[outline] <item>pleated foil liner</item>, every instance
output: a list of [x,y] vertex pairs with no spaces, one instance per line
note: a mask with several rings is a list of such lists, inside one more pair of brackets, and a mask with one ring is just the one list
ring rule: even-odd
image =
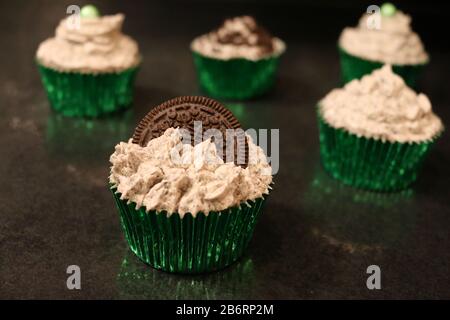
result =
[[380,140],[359,137],[342,129],[337,129],[327,124],[318,111],[319,134],[321,161],[325,169],[330,175],[346,184],[359,188],[380,191],[395,191],[405,189],[416,180],[418,172],[423,161],[437,137],[430,141],[419,143],[402,143],[384,142]]
[[[340,47],[338,47],[340,58],[342,80],[344,84],[349,82],[355,79],[359,79],[377,69],[381,68],[384,64],[384,63],[367,60],[352,55]],[[417,65],[392,65],[392,70],[404,79],[405,83],[410,87],[415,88],[417,80],[426,64],[419,64]]]
[[261,197],[253,201],[248,201],[249,205],[243,204],[239,208],[235,207],[218,212],[211,212],[207,215],[199,213],[194,217],[189,213],[181,217],[176,212],[167,217],[167,212],[146,211],[144,207],[137,209],[135,203],[129,203],[125,200],[120,199],[121,195],[115,188],[111,187],[121,218],[121,222],[129,247],[141,260],[155,268],[168,272],[189,274],[209,272],[221,269],[231,264],[239,258],[246,248],[253,234],[254,229],[265,200]]
[[44,88],[47,94],[51,107],[56,111],[66,116],[81,117],[97,117],[101,115],[114,112],[125,108],[131,104],[133,99],[133,89],[134,81],[138,68],[134,68],[128,69],[119,73],[110,73],[88,74],[72,72],[60,72],[42,65],[38,63],[38,67]]
[[211,96],[216,98],[231,99],[246,99],[261,95],[268,91],[273,85],[275,81],[277,67],[279,62],[280,56],[275,56],[254,61],[242,58],[237,58],[226,60],[207,57],[193,51],[193,56],[201,89]]

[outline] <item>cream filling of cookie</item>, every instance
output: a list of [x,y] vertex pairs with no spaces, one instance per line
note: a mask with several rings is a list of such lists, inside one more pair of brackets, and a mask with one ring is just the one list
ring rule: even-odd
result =
[[70,23],[69,17],[62,20],[57,27],[55,37],[46,40],[40,44],[36,55],[37,61],[47,67],[66,72],[100,73],[111,72],[120,72],[138,65],[141,59],[137,43],[132,39],[121,32],[122,25],[124,20],[124,14],[115,14],[117,15],[106,16],[95,18],[80,18],[80,24],[78,29],[75,25]]
[[428,56],[420,38],[411,28],[411,17],[398,10],[394,15],[387,17],[380,15],[380,29],[376,29],[372,25],[367,23],[370,16],[366,14],[362,16],[357,27],[351,27],[345,28],[341,34],[339,41],[340,47],[351,54],[369,60],[392,64],[401,65],[422,64],[428,62]]
[[333,90],[319,102],[319,112],[326,122],[335,128],[344,129],[351,133],[361,136],[394,142],[423,142],[435,138],[443,129],[443,125],[440,119],[433,113],[431,104],[427,96],[421,93],[417,94],[405,84],[402,78],[394,73],[389,65],[385,65],[383,68],[376,70],[369,75],[364,76],[361,80],[353,80],[342,88]]
[[110,158],[111,166],[110,182],[121,194],[121,198],[136,203],[137,208],[144,207],[148,210],[167,211],[168,216],[176,212],[182,217],[188,212],[195,216],[199,211],[207,215],[210,211],[219,211],[239,205],[248,200],[254,200],[268,194],[272,180],[271,168],[262,149],[253,143],[249,137],[248,142],[250,159],[249,164],[245,169],[230,162],[226,163],[218,156],[216,146],[209,138],[193,147],[182,143],[182,135],[179,129],[168,128],[163,135],[148,142],[147,146],[142,147],[129,141],[119,143]]

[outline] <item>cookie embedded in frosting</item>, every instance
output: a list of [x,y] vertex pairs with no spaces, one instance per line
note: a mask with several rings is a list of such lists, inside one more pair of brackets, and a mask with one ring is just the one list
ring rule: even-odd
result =
[[404,83],[403,79],[394,73],[388,64],[359,80],[353,80],[342,88],[333,90],[319,102],[319,111],[324,120],[334,128],[343,129],[351,133],[368,138],[386,140],[392,142],[424,142],[434,138],[444,129],[440,118],[433,113],[431,103],[426,95],[416,93]]
[[375,28],[368,23],[368,19],[372,18],[370,14],[364,14],[361,18],[357,27],[349,27],[344,29],[339,38],[339,46],[350,54],[369,60],[398,65],[412,65],[423,64],[428,61],[428,55],[419,36],[411,29],[411,17],[398,10],[394,10],[391,15],[379,15],[380,21],[379,29]]
[[194,216],[199,212],[208,213],[214,211],[219,211],[239,205],[245,201],[257,199],[269,193],[269,187],[272,181],[271,170],[263,150],[252,142],[251,138],[247,137],[252,160],[245,169],[231,162],[226,163],[219,156],[215,145],[210,138],[194,146],[182,143],[182,134],[180,129],[168,128],[162,136],[150,140],[146,146],[141,146],[130,141],[118,143],[110,159],[112,163],[110,181],[122,195],[122,199],[128,200],[137,204],[137,208],[144,207],[148,210],[167,211],[169,215],[177,212],[182,218],[188,212]]
[[250,16],[241,16],[225,20],[221,27],[209,33],[194,39],[191,45],[192,50],[204,55],[220,59],[245,58],[251,60],[256,60],[280,54],[285,50],[285,44],[279,39],[274,37],[266,30],[262,27],[258,25],[254,18]]
[[72,72],[98,73],[111,72],[120,72],[135,67],[139,64],[141,59],[137,43],[132,39],[121,32],[125,16],[122,14],[97,17],[93,16],[81,18],[79,28],[74,26],[69,23],[69,17],[62,20],[56,29],[55,37],[46,40],[40,44],[36,56],[38,62],[47,67],[55,69],[59,71]]

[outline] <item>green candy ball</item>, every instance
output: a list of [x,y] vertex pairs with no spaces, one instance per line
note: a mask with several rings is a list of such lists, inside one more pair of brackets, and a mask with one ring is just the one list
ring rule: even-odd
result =
[[393,16],[396,12],[396,8],[394,4],[387,2],[389,3],[384,3],[381,7],[381,14],[386,17],[388,17]]
[[95,18],[100,16],[98,9],[93,5],[86,5],[81,8],[80,15],[83,18]]

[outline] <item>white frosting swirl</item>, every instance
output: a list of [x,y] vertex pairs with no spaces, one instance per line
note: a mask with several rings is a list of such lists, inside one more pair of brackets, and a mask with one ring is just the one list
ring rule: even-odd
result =
[[370,15],[364,14],[361,18],[357,27],[345,28],[341,34],[339,41],[339,45],[350,54],[370,60],[385,63],[400,65],[409,65],[422,64],[428,62],[428,57],[420,38],[411,28],[411,17],[397,10],[393,16],[387,16],[380,15],[381,23],[379,29],[369,27],[368,22]]
[[111,170],[110,181],[122,195],[121,198],[136,203],[138,208],[142,206],[148,210],[167,211],[169,215],[176,212],[182,217],[189,212],[195,216],[199,211],[207,214],[212,211],[219,211],[239,205],[243,202],[261,197],[269,193],[270,185],[272,181],[271,168],[262,149],[254,144],[249,136],[249,148],[250,162],[246,169],[236,165],[232,162],[226,163],[217,155],[216,145],[210,140],[206,140],[193,147],[187,144],[181,144],[182,136],[179,129],[168,128],[162,136],[151,140],[146,147],[142,147],[129,141],[119,143],[110,158],[112,165]]
[[389,65],[385,65],[383,68],[376,70],[369,75],[364,76],[361,80],[353,80],[341,89],[334,89],[319,102],[320,113],[326,122],[335,128],[341,128],[359,136],[396,142],[423,142],[434,138],[444,129],[441,121],[432,111],[431,104],[427,96],[421,93],[417,94],[405,84],[402,78],[394,73]]
[[39,62],[48,67],[61,71],[71,71],[91,73],[106,72],[119,72],[138,65],[141,59],[140,57],[137,43],[129,37],[120,33],[124,19],[124,14],[115,14],[117,15],[106,16],[95,18],[80,18],[80,28],[70,24],[68,18],[62,20],[57,28],[55,37],[46,40],[40,44],[37,53],[37,58]]

